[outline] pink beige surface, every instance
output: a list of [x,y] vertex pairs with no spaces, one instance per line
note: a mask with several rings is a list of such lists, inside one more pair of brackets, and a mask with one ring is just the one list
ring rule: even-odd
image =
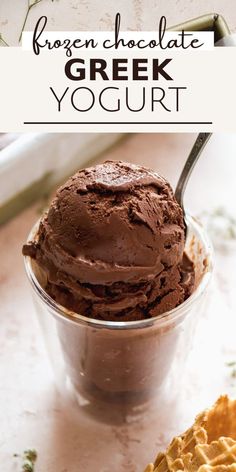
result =
[[[0,229],[0,314],[1,318],[0,345],[1,364],[0,369],[1,382],[0,397],[0,447],[1,471],[12,472],[20,471],[20,463],[12,456],[32,446],[38,450],[37,472],[90,472],[94,470],[101,472],[139,472],[155,457],[157,452],[164,450],[172,437],[180,433],[190,426],[196,414],[213,403],[221,393],[236,395],[236,382],[234,369],[225,364],[236,360],[235,330],[236,326],[235,314],[236,254],[236,241],[222,241],[222,247],[217,247],[215,273],[208,307],[197,328],[196,342],[188,359],[186,372],[181,378],[176,399],[159,400],[154,414],[148,415],[141,421],[120,426],[99,424],[79,413],[75,415],[65,408],[53,384],[52,374],[45,353],[40,330],[36,320],[28,284],[24,272],[21,247],[42,206],[39,202]],[[189,185],[186,200],[195,215],[222,206],[234,213],[235,191],[234,183],[236,167],[235,156],[236,136],[214,136],[206,149]],[[150,166],[162,173],[174,184],[194,139],[194,135],[131,135],[113,149],[105,154],[101,159],[122,159]]]

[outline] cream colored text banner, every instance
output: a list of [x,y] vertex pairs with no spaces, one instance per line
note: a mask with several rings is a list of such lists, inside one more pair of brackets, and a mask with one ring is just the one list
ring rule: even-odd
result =
[[70,58],[61,51],[45,51],[37,56],[33,52],[17,48],[0,48],[1,74],[0,101],[1,110],[0,119],[0,132],[30,132],[153,132],[181,132],[203,131],[236,132],[236,47],[218,47],[211,50],[179,51],[111,51],[82,51]]

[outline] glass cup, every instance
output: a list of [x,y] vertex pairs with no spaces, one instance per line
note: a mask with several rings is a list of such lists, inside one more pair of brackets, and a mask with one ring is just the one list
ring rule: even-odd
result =
[[[128,416],[134,417],[142,412],[151,401],[174,392],[170,380],[174,377],[178,379],[183,371],[184,364],[192,345],[194,331],[200,315],[204,310],[203,306],[212,272],[212,247],[201,225],[193,218],[188,215],[188,234],[186,244],[186,252],[195,264],[196,278],[196,287],[192,295],[178,307],[154,318],[139,321],[119,322],[90,319],[79,314],[71,312],[58,304],[44,291],[45,276],[33,260],[29,257],[25,257],[26,272],[30,281],[39,321],[42,326],[47,349],[53,366],[57,384],[61,392],[74,399],[80,407],[106,421],[115,421],[121,422]],[[29,236],[31,241],[38,228],[38,223]]]

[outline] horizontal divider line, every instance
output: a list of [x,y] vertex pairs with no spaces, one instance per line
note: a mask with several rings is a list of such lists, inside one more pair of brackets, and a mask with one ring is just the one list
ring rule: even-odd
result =
[[203,125],[208,124],[212,125],[214,123],[211,121],[204,121],[200,122],[196,121],[188,122],[110,122],[112,121],[106,122],[61,122],[63,121],[48,122],[38,121],[40,122],[34,121],[24,121],[23,124],[26,125],[32,124],[39,125],[44,124],[48,125],[53,124],[51,125],[61,124],[65,125],[68,124],[72,124],[91,125],[95,125],[99,124],[103,125],[110,124],[108,125],[122,124],[129,125],[127,124],[137,125],[141,124],[141,125],[145,124],[149,125],[154,124],[169,125],[173,124],[173,125],[177,124],[184,125],[192,125],[196,124]]

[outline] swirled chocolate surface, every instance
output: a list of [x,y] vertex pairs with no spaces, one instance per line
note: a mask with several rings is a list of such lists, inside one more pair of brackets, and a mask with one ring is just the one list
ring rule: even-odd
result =
[[24,245],[23,253],[34,258],[46,272],[48,281],[46,290],[57,302],[69,309],[89,317],[108,320],[135,320],[156,316],[179,305],[191,294],[194,284],[194,266],[184,253],[185,236],[182,210],[176,201],[169,183],[162,177],[150,169],[120,161],[107,161],[102,164],[79,171],[73,176],[59,189],[48,210],[41,220],[35,240]]

